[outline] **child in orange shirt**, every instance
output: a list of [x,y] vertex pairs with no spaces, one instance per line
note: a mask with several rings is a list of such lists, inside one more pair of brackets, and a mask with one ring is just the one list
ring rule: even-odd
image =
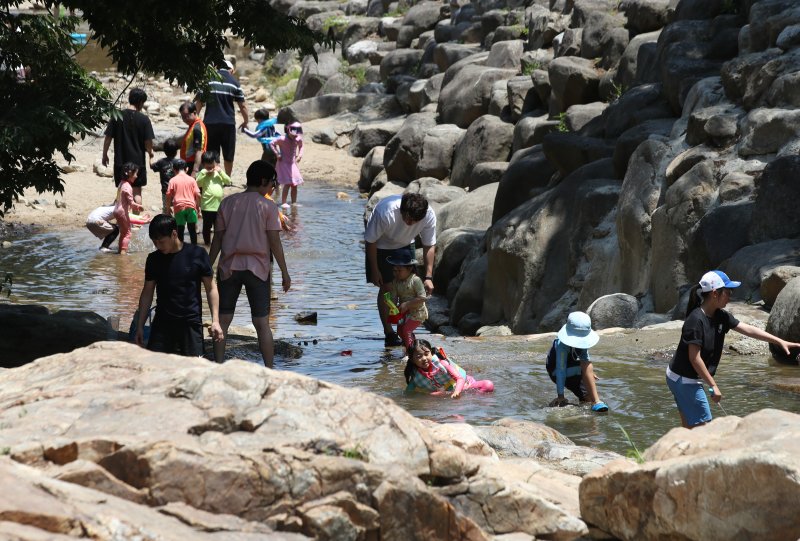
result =
[[190,241],[193,245],[197,245],[197,235],[196,226],[200,212],[200,204],[201,192],[195,179],[186,173],[186,162],[180,158],[173,160],[173,168],[175,175],[169,182],[166,194],[166,203],[177,223],[178,238],[183,241],[185,226],[188,225]]

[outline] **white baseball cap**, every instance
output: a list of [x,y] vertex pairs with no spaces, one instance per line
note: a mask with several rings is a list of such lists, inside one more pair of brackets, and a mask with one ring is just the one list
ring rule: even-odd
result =
[[740,286],[742,282],[730,280],[727,274],[719,270],[714,270],[708,272],[703,275],[699,282],[700,287],[702,292],[708,292],[722,288],[736,288]]

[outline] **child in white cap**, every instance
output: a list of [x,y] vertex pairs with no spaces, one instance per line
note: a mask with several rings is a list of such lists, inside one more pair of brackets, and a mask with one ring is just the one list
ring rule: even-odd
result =
[[738,288],[742,283],[730,280],[726,273],[719,270],[706,272],[690,294],[680,340],[672,360],[666,371],[666,382],[675,399],[683,427],[692,428],[709,422],[712,418],[709,403],[703,387],[704,381],[710,388],[712,399],[718,404],[723,396],[714,378],[723,350],[725,336],[729,330],[734,330],[746,336],[775,344],[789,356],[791,348],[799,348],[800,344],[788,342],[758,328],[739,321],[725,309],[730,299],[733,289]]
[[599,340],[599,336],[591,327],[591,318],[584,312],[577,311],[569,314],[567,322],[559,331],[548,354],[546,367],[550,377],[557,387],[557,397],[550,403],[550,407],[565,406],[569,403],[564,394],[565,387],[571,391],[581,402],[591,401],[592,405],[591,409],[595,412],[608,412],[608,407],[599,397],[595,383],[596,378],[594,374],[592,364],[589,358],[588,349],[596,345]]

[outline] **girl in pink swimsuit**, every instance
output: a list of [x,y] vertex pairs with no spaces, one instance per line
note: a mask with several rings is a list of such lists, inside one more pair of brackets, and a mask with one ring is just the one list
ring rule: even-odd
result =
[[293,205],[297,203],[297,187],[304,182],[298,166],[303,154],[303,148],[302,125],[298,122],[285,125],[285,134],[270,143],[270,147],[277,158],[275,167],[279,184],[283,186],[281,198],[281,207],[288,208],[287,197],[291,190],[291,199]]
[[138,175],[138,165],[131,163],[127,163],[123,165],[123,179],[120,183],[113,213],[119,228],[120,239],[119,242],[119,253],[125,255],[127,253],[131,235],[131,226],[129,214],[130,210],[138,211],[142,211],[142,206],[134,201],[132,186]]

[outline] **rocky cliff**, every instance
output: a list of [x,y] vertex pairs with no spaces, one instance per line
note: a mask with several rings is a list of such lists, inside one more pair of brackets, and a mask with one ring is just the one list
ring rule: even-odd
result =
[[792,207],[798,195],[800,132],[797,83],[800,70],[800,8],[792,0],[538,0],[531,2],[488,0],[410,3],[375,0],[272,2],[342,39],[342,49],[321,52],[319,65],[305,59],[293,103],[280,111],[280,120],[303,120],[314,138],[365,157],[359,186],[375,199],[405,190],[425,191],[440,214],[436,276],[437,292],[448,298],[450,325],[467,334],[487,325],[505,325],[515,333],[554,330],[570,310],[586,309],[599,297],[615,293],[636,307],[635,317],[625,324],[637,326],[676,315],[685,287],[710,268],[720,267],[744,282],[741,299],[759,300],[762,281],[777,267],[800,265],[800,220]]

